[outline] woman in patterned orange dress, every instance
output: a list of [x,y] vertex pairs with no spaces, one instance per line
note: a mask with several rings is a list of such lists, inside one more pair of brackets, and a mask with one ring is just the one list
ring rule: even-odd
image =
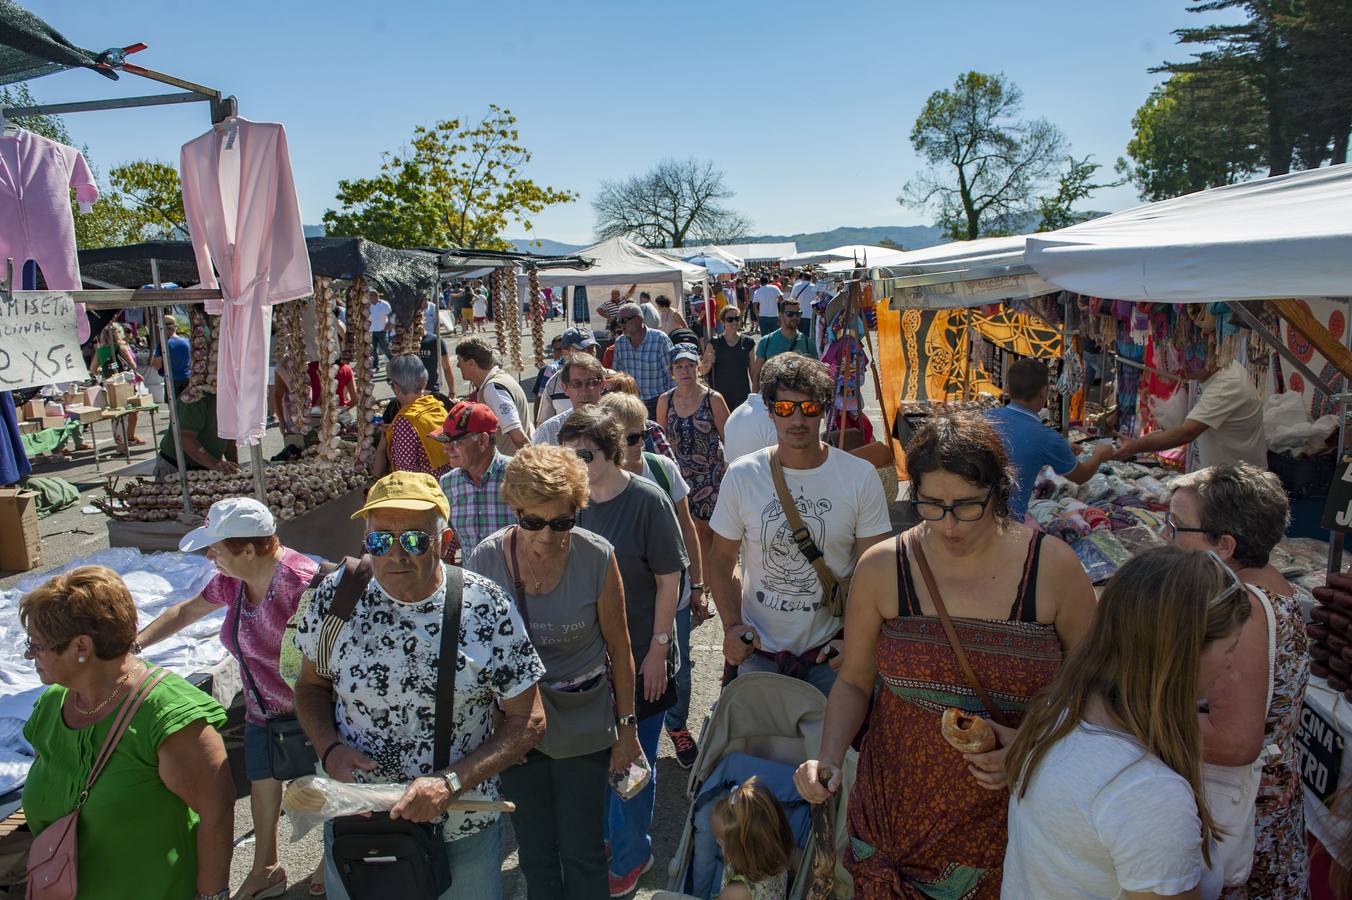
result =
[[[988,714],[963,674],[906,542],[913,539],[923,551],[970,664],[1008,723],[1017,723],[1034,693],[1055,679],[1063,655],[1084,637],[1093,618],[1094,592],[1071,548],[1008,518],[1011,472],[1001,438],[980,414],[958,413],[935,417],[921,427],[906,450],[915,510],[923,521],[908,534],[868,549],[858,564],[851,588],[842,668],[829,699],[820,757],[802,764],[794,778],[802,796],[819,803],[840,788],[840,766],[851,739],[868,716],[868,726],[849,803],[850,846],[845,862],[854,880],[855,896],[872,900],[895,897],[940,900],[998,897],[1006,839],[1007,792],[1002,759],[1016,731],[994,724],[1000,747],[985,754],[963,755],[941,737],[940,716],[950,706],[985,718]],[[869,713],[876,675],[883,681]]]

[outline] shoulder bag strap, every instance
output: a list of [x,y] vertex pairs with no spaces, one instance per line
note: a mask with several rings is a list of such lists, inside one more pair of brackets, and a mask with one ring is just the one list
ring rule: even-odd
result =
[[769,451],[769,465],[777,495],[792,530],[791,534],[799,550],[814,568],[824,592],[829,592],[839,581],[826,564],[822,553],[813,540],[794,503],[785,479],[782,466],[777,455],[777,448],[772,447]]
[[459,637],[461,628],[464,582],[463,569],[452,565],[446,565],[446,586],[436,690],[436,701],[434,719],[433,772],[445,771],[450,766],[450,747],[453,736],[455,675],[458,668]]
[[240,621],[242,617],[243,606],[247,601],[246,585],[241,581],[239,600],[234,611],[234,618],[232,630],[232,635],[235,646],[239,654],[238,659],[240,668],[243,673],[255,700],[265,718],[269,717],[268,709],[246,662],[245,655],[239,642]]
[[919,569],[946,636],[964,675],[993,720],[1002,725],[1009,726],[1005,715],[994,702],[978,678],[967,657],[943,601],[916,532],[912,530],[906,534],[907,550]]
[[152,669],[150,664],[146,663],[146,671],[136,686],[120,706],[112,727],[105,739],[87,778],[80,802],[82,807],[86,795],[111,757],[117,745],[145,698],[168,673],[165,669]]
[[668,496],[670,499],[672,494],[672,485],[664,467],[660,463],[658,454],[652,453],[647,451],[643,451],[642,455],[658,484]]
[[507,541],[509,574],[513,581],[515,597],[525,625],[529,629],[530,625],[528,607],[524,583],[521,577],[517,543],[519,526],[513,526],[509,537]]

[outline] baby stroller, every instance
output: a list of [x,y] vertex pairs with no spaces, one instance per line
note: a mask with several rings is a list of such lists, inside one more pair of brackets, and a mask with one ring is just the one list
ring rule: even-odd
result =
[[[677,896],[704,898],[718,895],[722,876],[722,861],[709,827],[709,816],[715,801],[754,774],[775,793],[785,811],[800,848],[802,858],[790,880],[789,900],[805,899],[811,879],[811,864],[817,849],[810,822],[810,808],[792,786],[792,773],[801,762],[816,755],[820,746],[827,698],[807,682],[772,673],[752,673],[739,676],[725,690],[704,723],[698,757],[693,765],[687,790],[691,805],[679,843],[669,867],[667,890]],[[842,788],[835,802],[836,848],[843,846],[846,804],[855,769],[856,754],[851,750],[845,762]],[[847,874],[837,865],[837,896],[850,896]]]

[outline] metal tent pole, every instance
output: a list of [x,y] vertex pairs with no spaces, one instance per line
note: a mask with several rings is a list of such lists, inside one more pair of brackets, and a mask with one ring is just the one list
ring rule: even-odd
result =
[[[176,406],[177,398],[174,381],[172,364],[167,341],[167,334],[164,328],[164,307],[156,306],[152,308],[158,333],[162,359],[164,364],[164,374],[167,390],[166,405],[175,448],[175,458],[184,513],[189,515],[193,513],[188,484],[186,466],[182,446],[178,412]],[[156,289],[162,287],[157,258],[150,261],[152,281]]]

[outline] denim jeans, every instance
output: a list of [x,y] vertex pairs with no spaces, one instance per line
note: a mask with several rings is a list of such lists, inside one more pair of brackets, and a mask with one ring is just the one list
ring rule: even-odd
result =
[[529,900],[593,900],[605,897],[608,890],[607,867],[602,843],[607,807],[610,748],[595,753],[557,760],[532,750],[521,764],[509,767],[500,774],[504,795],[518,805],[512,821],[520,852],[520,868],[525,878]]
[[[825,695],[829,695],[836,679],[836,671],[831,668],[829,660],[812,666],[801,680],[810,683]],[[775,673],[779,671],[774,661],[754,653],[738,666],[738,674],[746,674],[750,672],[768,672]]]
[[652,778],[647,786],[631,800],[622,801],[613,790],[608,788],[607,834],[611,844],[610,873],[622,876],[644,864],[652,854],[652,844],[650,831],[655,799],[656,761],[663,716],[658,714],[640,721],[637,729],[640,745],[653,771]]
[[[502,900],[502,826],[500,817],[490,826],[474,834],[446,843],[446,851],[453,874],[453,886],[436,900]],[[332,856],[332,821],[328,820],[324,826],[325,880],[328,900],[350,900]]]
[[692,623],[691,608],[687,607],[678,611],[675,618],[676,634],[681,665],[675,676],[677,696],[676,704],[665,713],[664,723],[666,730],[679,730],[687,727],[691,692],[692,662],[690,655],[690,640]]
[[758,320],[761,336],[767,336],[780,328],[780,321],[777,315],[773,316],[758,316]]
[[389,339],[389,335],[388,331],[371,331],[372,343],[372,357],[373,367],[378,368],[381,364],[380,355],[383,351],[387,362],[391,357]]

